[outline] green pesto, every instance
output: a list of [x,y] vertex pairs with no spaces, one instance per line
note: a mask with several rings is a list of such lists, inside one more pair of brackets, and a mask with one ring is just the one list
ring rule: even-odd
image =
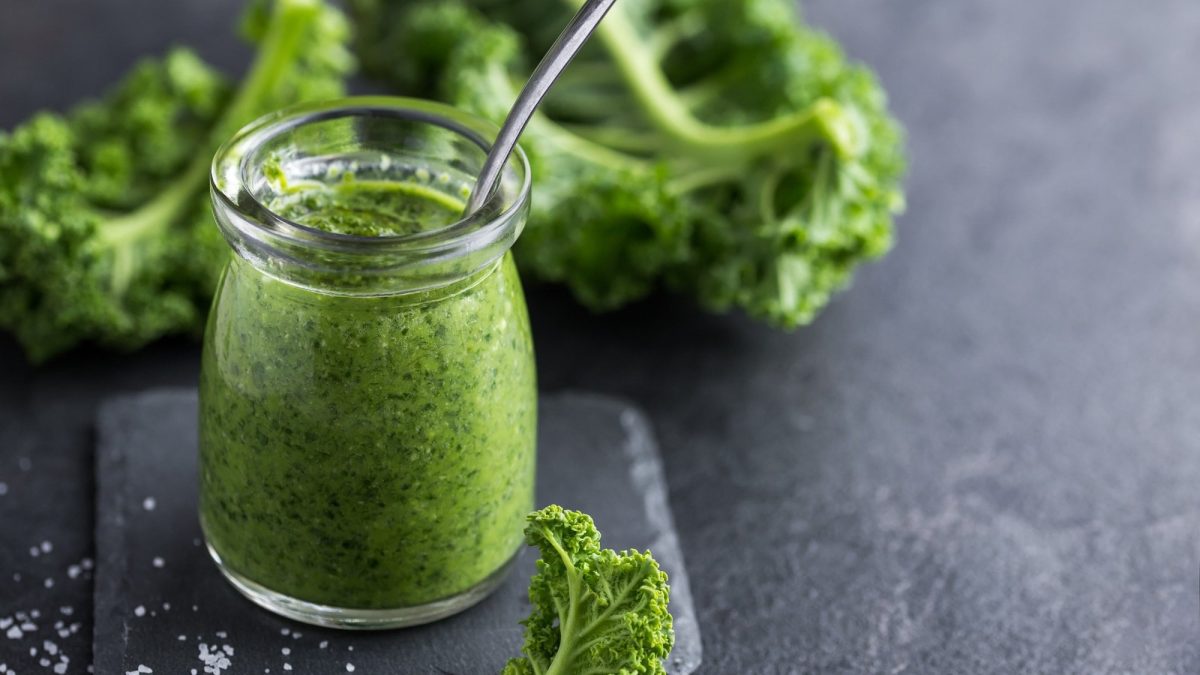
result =
[[[348,608],[397,608],[423,604],[463,592],[498,570],[521,546],[523,518],[533,505],[536,397],[531,337],[522,291],[510,255],[493,266],[445,289],[419,294],[368,297],[326,294],[277,280],[238,257],[227,267],[208,324],[201,377],[201,515],[208,541],[230,569],[275,591],[309,602]],[[399,234],[453,220],[462,204],[448,197],[431,199],[422,186],[362,183],[330,190],[296,191],[274,208],[294,221],[347,234]]]
[[274,212],[313,228],[339,234],[382,237],[410,234],[453,223],[465,207],[461,201],[420,183],[389,181],[346,180],[332,185],[316,184],[287,185],[282,194],[268,205]]

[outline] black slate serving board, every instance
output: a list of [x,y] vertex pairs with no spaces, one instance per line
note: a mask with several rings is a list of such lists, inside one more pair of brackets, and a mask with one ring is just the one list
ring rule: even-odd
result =
[[[528,614],[527,585],[535,556],[527,549],[514,572],[495,594],[467,612],[431,625],[395,631],[351,632],[322,629],[278,618],[252,605],[226,583],[202,547],[196,513],[196,394],[188,390],[163,390],[109,400],[100,410],[97,427],[97,550],[94,648],[95,672],[104,675],[135,673],[227,674],[242,673],[396,673],[472,675],[498,672],[508,658],[518,654],[521,638],[519,620]],[[542,398],[540,410],[538,504],[557,503],[592,513],[603,534],[603,544],[615,548],[650,548],[670,576],[677,642],[667,672],[682,675],[697,669],[701,659],[701,644],[686,574],[670,512],[657,448],[645,416],[628,403],[596,395],[566,394]]]

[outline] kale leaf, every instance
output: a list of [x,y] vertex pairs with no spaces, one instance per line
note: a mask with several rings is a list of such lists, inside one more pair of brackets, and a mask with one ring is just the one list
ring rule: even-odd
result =
[[622,675],[666,673],[662,664],[674,644],[673,621],[668,609],[669,593],[667,578],[649,552],[601,550],[600,536],[590,515],[552,505],[530,514],[525,532],[527,543],[542,553],[530,586],[531,614],[525,622],[524,656],[510,660],[500,675]]
[[206,188],[211,157],[217,146],[237,129],[261,114],[295,102],[337,96],[354,61],[347,47],[350,27],[342,14],[320,0],[277,0],[252,4],[244,23],[245,33],[259,45],[254,65],[236,89],[189,51],[178,48],[159,60],[145,60],[100,101],[82,104],[65,116],[43,111],[9,133],[0,132],[0,328],[14,334],[32,361],[40,361],[85,341],[116,348],[135,349],[167,333],[198,332],[220,272],[230,253],[212,219]]
[[[861,262],[883,255],[893,242],[893,216],[902,209],[905,160],[900,126],[888,113],[885,93],[870,70],[848,61],[835,41],[800,22],[792,0],[624,0],[616,4],[592,41],[555,87],[522,139],[534,170],[534,211],[516,252],[525,272],[567,285],[583,303],[598,310],[616,308],[662,287],[686,294],[716,312],[736,307],[781,327],[809,323]],[[501,0],[351,0],[359,28],[358,52],[367,70],[409,94],[436,96],[495,121],[502,120],[529,72],[580,2],[571,0],[532,3]]]

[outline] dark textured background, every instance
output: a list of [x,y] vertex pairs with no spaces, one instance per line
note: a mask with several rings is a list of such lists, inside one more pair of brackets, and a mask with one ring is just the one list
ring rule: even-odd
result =
[[[813,327],[785,335],[738,318],[714,318],[661,298],[615,315],[592,318],[555,290],[530,291],[543,389],[584,388],[626,395],[650,411],[659,436],[705,641],[705,673],[1194,673],[1200,670],[1200,128],[1200,4],[1192,0],[942,0],[810,0],[808,15],[879,70],[911,135],[910,204],[894,254],[866,270]],[[0,572],[24,571],[19,583],[0,573],[0,611],[70,602],[87,575],[68,582],[62,570],[90,552],[86,538],[59,535],[51,555],[30,556],[42,533],[91,523],[89,425],[98,396],[157,385],[194,383],[198,349],[173,340],[131,357],[79,353],[34,372],[8,342],[0,350],[0,508]],[[101,90],[135,58],[179,39],[233,70],[246,52],[227,36],[232,0],[138,1],[0,0],[0,124]],[[61,581],[47,592],[39,581],[52,573]],[[0,655],[14,645],[0,634]]]

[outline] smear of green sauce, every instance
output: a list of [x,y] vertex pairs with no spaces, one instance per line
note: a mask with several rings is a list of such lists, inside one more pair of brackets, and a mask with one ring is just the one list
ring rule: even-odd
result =
[[[207,540],[230,569],[275,591],[309,602],[351,608],[393,608],[424,604],[466,591],[502,566],[519,548],[524,514],[533,508],[536,396],[532,344],[522,291],[512,260],[506,256],[492,268],[434,300],[415,303],[407,296],[363,297],[321,294],[268,276],[238,257],[225,272],[208,324],[201,376],[201,513]],[[461,202],[424,186],[409,183],[353,182],[326,189],[294,189],[271,207],[286,217],[330,232],[375,236],[404,234],[452,223],[461,211]]]

